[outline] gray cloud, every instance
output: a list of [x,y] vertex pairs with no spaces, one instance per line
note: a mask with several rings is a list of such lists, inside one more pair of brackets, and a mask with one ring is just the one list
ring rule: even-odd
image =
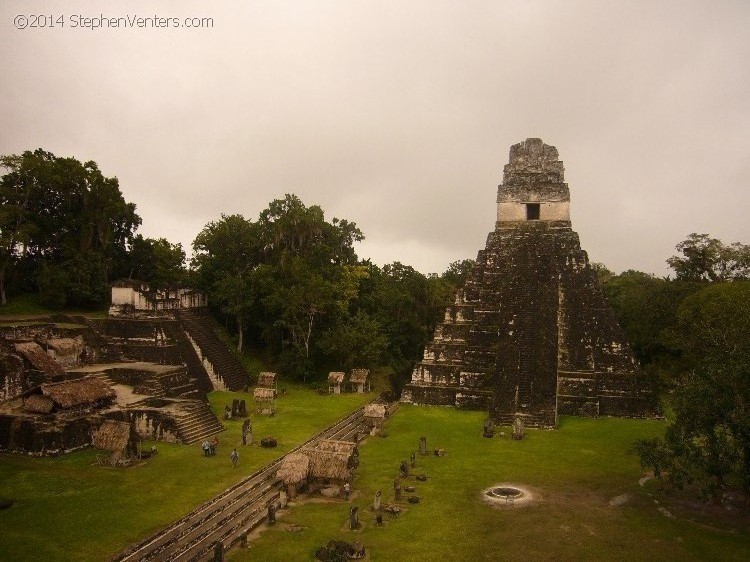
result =
[[[726,241],[750,242],[744,185],[750,163],[746,131],[750,130],[749,5],[745,2],[531,2],[347,1],[324,2],[167,2],[149,1],[5,2],[0,9],[0,44],[5,62],[0,90],[0,154],[43,147],[57,154],[97,161],[106,175],[117,175],[126,198],[138,204],[145,235],[164,236],[188,246],[202,226],[225,212],[255,217],[273,199],[294,191],[308,204],[320,204],[329,215],[356,221],[367,236],[358,253],[379,263],[400,260],[425,272],[441,271],[453,260],[474,257],[494,224],[496,191],[511,144],[535,135],[558,147],[571,191],[573,223],[592,259],[619,271],[630,267],[666,275],[665,257],[691,231],[708,232]],[[13,29],[13,15],[28,14],[189,17],[212,17],[213,29]]]

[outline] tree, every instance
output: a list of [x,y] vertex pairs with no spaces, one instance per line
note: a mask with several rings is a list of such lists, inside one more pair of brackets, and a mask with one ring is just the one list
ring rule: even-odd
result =
[[348,316],[341,322],[336,324],[321,336],[319,344],[320,348],[332,357],[341,370],[347,371],[354,368],[369,367],[382,364],[386,353],[388,342],[383,329],[378,321],[362,310],[358,310],[354,315]]
[[[6,272],[25,260],[39,279],[37,287],[45,298],[63,305],[67,303],[80,306],[99,306],[106,302],[108,282],[118,256],[122,256],[141,220],[135,212],[135,205],[124,201],[117,178],[106,178],[93,161],[82,163],[73,158],[60,158],[40,149],[20,155],[3,156],[0,161],[6,172],[0,181],[0,299],[4,296]],[[46,294],[51,290],[57,294]]]
[[356,254],[353,247],[354,243],[364,240],[364,236],[355,223],[335,218],[329,224],[325,219],[323,209],[316,205],[308,207],[295,195],[286,194],[284,198],[272,201],[266,209],[260,213],[258,222],[263,242],[264,264],[281,264],[293,257],[299,257],[310,263],[321,267],[331,265],[350,265],[356,263]]
[[674,390],[673,406],[675,418],[664,438],[636,444],[642,463],[666,474],[670,482],[679,485],[686,481],[701,483],[705,492],[716,499],[727,482],[734,477],[739,481],[750,504],[750,338],[750,282],[713,283],[685,299],[678,311],[675,338],[691,367],[680,379]]
[[381,326],[387,342],[385,360],[392,368],[394,373],[390,381],[395,393],[399,394],[402,386],[408,380],[414,364],[421,356],[425,345],[429,339],[445,307],[454,298],[456,286],[439,276],[427,277],[413,268],[398,262],[386,265],[382,269],[370,263],[365,263],[370,274],[360,282],[359,309],[364,311]]
[[442,279],[449,282],[458,288],[463,287],[471,271],[475,264],[475,261],[470,259],[464,259],[466,260],[455,261],[450,264],[445,272],[441,276]]
[[243,348],[243,335],[246,317],[255,301],[255,294],[251,289],[253,275],[261,260],[262,248],[257,225],[238,214],[236,215],[222,215],[221,220],[208,223],[195,239],[193,243],[194,254],[192,264],[197,273],[198,282],[221,305],[223,312],[229,314],[235,319],[238,333],[238,342],[237,351],[241,353]]
[[24,246],[30,238],[32,225],[29,219],[29,205],[32,194],[30,182],[25,180],[21,173],[23,162],[22,158],[15,155],[1,157],[0,164],[9,172],[3,176],[0,182],[0,305],[7,305],[5,284],[6,270],[17,262]]
[[163,289],[179,285],[183,282],[187,273],[185,267],[186,256],[181,244],[173,244],[164,238],[152,239],[137,235],[133,240],[126,259],[127,263],[127,277],[131,279],[138,279],[146,282],[153,288]]
[[[672,333],[677,321],[677,310],[681,302],[689,295],[703,286],[699,283],[677,281],[659,278],[643,272],[629,270],[617,275],[606,275],[606,279],[602,283],[603,290],[614,310],[632,348],[636,357],[644,368],[655,364],[663,373],[679,366],[680,351],[678,346],[673,342]],[[601,268],[598,272],[601,280],[602,274]]]
[[261,239],[263,265],[258,270],[256,280],[259,302],[263,304],[264,313],[261,330],[266,341],[279,348],[293,371],[306,380],[320,363],[318,339],[325,331],[343,321],[347,316],[350,302],[356,299],[359,280],[365,270],[357,265],[354,243],[363,239],[363,235],[355,223],[334,218],[331,222],[326,221],[323,210],[317,205],[308,207],[296,196],[287,194],[283,199],[274,200],[260,215],[257,223]]
[[750,279],[750,246],[737,243],[726,246],[718,239],[710,238],[708,234],[701,234],[691,233],[686,240],[676,245],[676,249],[683,255],[672,256],[666,260],[669,266],[674,269],[678,280],[693,281],[718,281]]

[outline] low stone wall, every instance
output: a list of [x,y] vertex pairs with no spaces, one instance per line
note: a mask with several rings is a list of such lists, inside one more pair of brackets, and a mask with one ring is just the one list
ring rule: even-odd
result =
[[661,413],[659,409],[656,396],[645,376],[628,373],[571,373],[566,376],[558,376],[558,413],[562,415],[593,416],[606,416],[644,418],[660,417]]
[[471,410],[477,411],[480,410],[488,410],[492,400],[492,393],[489,391],[476,390],[465,388],[460,388],[456,394],[455,405],[458,409]]
[[170,442],[171,443],[177,443],[181,442],[178,432],[177,424],[174,418],[164,411],[157,408],[145,406],[140,407],[136,406],[122,412],[126,420],[132,424],[138,436],[144,439]]
[[91,432],[93,427],[97,427],[100,422],[99,417],[80,417],[68,419],[55,419],[51,416],[46,419],[41,417],[35,418],[24,418],[7,415],[0,415],[0,450],[11,452],[47,456],[71,452],[89,446],[91,442]]
[[453,387],[425,386],[409,384],[404,387],[402,392],[401,401],[407,403],[433,405],[447,405],[454,406],[455,402],[457,389]]

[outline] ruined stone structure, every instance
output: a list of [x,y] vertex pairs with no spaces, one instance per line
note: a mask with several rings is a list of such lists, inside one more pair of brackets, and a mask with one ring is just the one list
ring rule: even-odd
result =
[[489,409],[492,420],[508,426],[519,416],[527,427],[556,427],[558,414],[582,415],[647,416],[655,413],[655,397],[648,389],[614,315],[571,225],[569,212],[570,196],[557,150],[538,139],[529,139],[510,148],[510,162],[505,166],[503,183],[498,188],[496,225],[454,304],[446,309],[444,320],[437,328],[401,397],[403,402],[449,405],[470,409]]
[[[213,330],[212,321],[203,308],[151,310],[148,315],[138,314],[98,319],[62,315],[0,327],[0,450],[43,455],[64,453],[91,445],[91,434],[107,419],[130,423],[138,438],[190,443],[224,429],[205,403],[205,393],[214,389],[240,389],[249,385],[249,375]],[[61,388],[72,397],[73,402],[54,400]]]
[[150,313],[156,313],[164,311],[199,308],[208,306],[207,295],[203,292],[188,288],[156,289],[151,289],[148,284],[140,281],[128,279],[122,279],[113,283],[111,289],[111,303],[109,315],[114,316]]

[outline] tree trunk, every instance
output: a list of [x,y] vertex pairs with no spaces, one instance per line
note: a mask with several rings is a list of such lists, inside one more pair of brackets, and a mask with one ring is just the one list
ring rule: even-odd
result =
[[3,265],[0,269],[0,306],[5,306],[7,303],[4,282],[5,266]]
[[242,353],[243,345],[243,331],[242,314],[238,313],[236,317],[238,332],[238,342],[237,351],[240,355]]

